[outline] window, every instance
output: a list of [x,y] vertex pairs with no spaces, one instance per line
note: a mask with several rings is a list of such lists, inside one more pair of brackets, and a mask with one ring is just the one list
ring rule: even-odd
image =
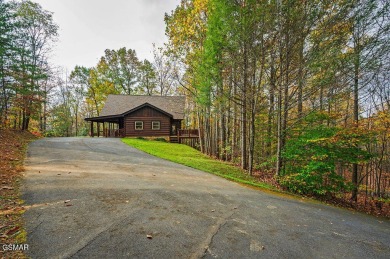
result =
[[152,121],[152,130],[160,130],[160,121]]
[[135,130],[143,130],[143,122],[141,121],[135,121]]

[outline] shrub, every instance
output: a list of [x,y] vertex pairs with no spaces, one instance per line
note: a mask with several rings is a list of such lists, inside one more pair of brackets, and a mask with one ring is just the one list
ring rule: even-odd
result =
[[280,184],[292,191],[303,194],[308,194],[320,196],[327,195],[332,195],[338,192],[350,189],[350,185],[346,183],[345,179],[336,173],[336,164],[342,164],[361,163],[370,159],[370,154],[361,148],[362,144],[371,140],[367,133],[354,131],[349,132],[343,129],[333,126],[327,126],[323,122],[328,119],[324,114],[319,114],[316,118],[315,114],[309,117],[306,121],[305,127],[296,131],[296,133],[288,139],[282,155],[285,162],[285,167],[282,175],[279,180]]
[[155,138],[154,140],[157,141],[166,142],[168,141],[164,138]]

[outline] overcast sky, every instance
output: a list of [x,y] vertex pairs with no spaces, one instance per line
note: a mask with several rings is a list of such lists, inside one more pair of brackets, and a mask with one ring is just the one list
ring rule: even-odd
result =
[[152,59],[152,42],[161,45],[166,41],[164,17],[165,12],[170,13],[180,2],[180,0],[62,0],[31,0],[40,4],[46,10],[53,12],[53,19],[59,26],[59,39],[53,51],[51,60],[54,65],[59,65],[69,70],[73,69],[75,65],[80,65],[88,67],[95,66],[100,58],[104,53],[104,49],[118,49],[122,47],[130,48],[136,50],[137,56],[141,59]]

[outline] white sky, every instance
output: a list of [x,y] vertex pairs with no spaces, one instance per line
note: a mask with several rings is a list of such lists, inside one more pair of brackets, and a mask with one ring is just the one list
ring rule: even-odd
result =
[[56,66],[62,66],[70,71],[77,65],[89,67],[95,66],[106,49],[117,49],[124,47],[136,50],[137,55],[139,59],[152,59],[152,43],[156,43],[157,47],[166,42],[164,16],[166,12],[170,13],[180,2],[180,0],[31,0],[38,3],[46,10],[53,12],[53,21],[59,25],[59,39],[53,51],[51,61]]

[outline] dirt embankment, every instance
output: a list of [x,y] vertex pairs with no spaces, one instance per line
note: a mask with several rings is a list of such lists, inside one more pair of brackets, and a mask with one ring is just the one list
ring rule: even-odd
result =
[[24,210],[20,196],[19,190],[21,177],[23,170],[23,164],[26,153],[28,143],[38,137],[33,134],[26,131],[6,130],[0,129],[0,245],[0,258],[24,258],[23,254],[20,252],[16,252],[4,251],[3,244],[13,244],[25,242],[25,233],[22,220],[22,214]]

